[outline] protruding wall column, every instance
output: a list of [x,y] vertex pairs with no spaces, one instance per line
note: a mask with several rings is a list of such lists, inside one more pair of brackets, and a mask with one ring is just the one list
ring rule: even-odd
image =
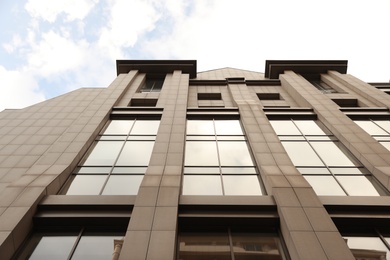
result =
[[183,164],[187,100],[188,94],[189,75],[180,73],[182,71],[174,71],[174,73],[167,75],[156,107],[164,107],[164,109],[149,166],[146,173],[138,193],[120,257],[120,259],[133,259],[137,260],[144,259],[174,259],[176,250],[177,216],[181,182],[181,176]]

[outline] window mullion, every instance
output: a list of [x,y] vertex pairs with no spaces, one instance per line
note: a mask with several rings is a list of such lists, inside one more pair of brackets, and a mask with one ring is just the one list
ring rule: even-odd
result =
[[83,234],[85,228],[83,227],[80,231],[76,240],[73,247],[72,248],[67,259],[70,260],[72,258],[75,251],[78,245]]

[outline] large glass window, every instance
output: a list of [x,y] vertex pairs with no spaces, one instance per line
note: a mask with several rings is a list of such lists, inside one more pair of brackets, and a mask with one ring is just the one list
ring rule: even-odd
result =
[[239,120],[187,120],[187,135],[183,187],[183,195],[260,195],[263,194],[258,175],[254,164],[242,129]]
[[178,259],[183,260],[190,260],[194,259],[211,260],[217,259],[220,260],[233,260],[270,259],[285,259],[282,249],[279,237],[274,233],[246,232],[241,232],[229,229],[224,231],[212,232],[179,232],[179,254]]
[[369,119],[367,120],[357,120],[354,122],[358,125],[369,134],[386,148],[390,151],[390,120],[373,120]]
[[69,195],[136,195],[148,165],[159,125],[159,120],[149,120],[133,119],[131,120],[112,120],[103,132],[99,135],[91,149],[81,161],[78,167],[71,176],[61,193]]
[[18,257],[18,259],[24,259],[37,260],[48,259],[52,260],[71,259],[73,260],[78,259],[91,259],[102,260],[111,259],[114,249],[114,239],[123,239],[124,233],[120,232],[104,232],[88,231],[81,230],[83,231],[51,232],[36,232],[28,242],[24,250]]
[[344,234],[344,238],[348,246],[351,250],[356,259],[371,259],[386,260],[390,260],[390,237],[389,233],[383,233],[377,230],[376,232],[368,234]]
[[317,121],[307,120],[276,120],[270,121],[275,131],[278,135],[285,149],[293,163],[310,184],[318,195],[330,195],[371,196],[388,195],[385,191],[368,170],[364,168],[362,164],[348,152],[342,144],[332,135],[330,131]]
[[140,91],[143,92],[160,92],[162,88],[164,81],[165,78],[166,77],[157,75],[158,76],[152,76],[148,75],[144,83],[141,87]]

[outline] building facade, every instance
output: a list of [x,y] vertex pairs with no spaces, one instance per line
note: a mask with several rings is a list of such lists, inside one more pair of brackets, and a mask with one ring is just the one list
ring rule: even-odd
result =
[[390,259],[390,108],[389,83],[366,83],[347,73],[347,61],[330,60],[304,61],[266,61],[265,73],[226,68],[198,73],[195,60],[118,60],[117,77],[108,88],[80,89],[23,109],[0,112],[0,259],[262,259]]

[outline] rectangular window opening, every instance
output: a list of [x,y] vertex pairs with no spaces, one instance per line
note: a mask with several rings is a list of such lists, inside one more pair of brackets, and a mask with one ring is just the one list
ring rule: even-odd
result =
[[257,93],[257,95],[260,101],[261,100],[281,100],[281,98],[280,93]]
[[198,100],[222,100],[222,98],[221,93],[198,93]]

